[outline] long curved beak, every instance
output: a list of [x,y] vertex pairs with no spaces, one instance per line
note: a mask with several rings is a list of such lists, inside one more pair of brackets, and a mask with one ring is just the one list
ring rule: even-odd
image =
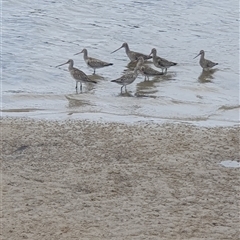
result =
[[66,62],[62,64],[56,66],[56,68],[66,64],[69,62]]
[[149,58],[152,54],[152,50],[151,52],[148,56]]
[[81,51],[75,54],[73,55],[77,55],[83,53],[83,51]]
[[120,47],[112,52],[111,53],[111,54],[121,49],[123,46]]
[[193,58],[194,59],[200,55],[201,53],[198,54],[198,55]]

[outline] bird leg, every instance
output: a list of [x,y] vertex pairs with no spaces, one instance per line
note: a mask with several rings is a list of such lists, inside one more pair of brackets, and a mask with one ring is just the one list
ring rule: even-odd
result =
[[76,82],[76,88],[75,86],[76,92],[78,87],[78,82]]
[[80,89],[82,93],[82,83],[80,81]]
[[94,71],[93,75],[95,75],[95,68]]
[[121,92],[122,94],[122,89],[124,86],[124,84],[121,88]]

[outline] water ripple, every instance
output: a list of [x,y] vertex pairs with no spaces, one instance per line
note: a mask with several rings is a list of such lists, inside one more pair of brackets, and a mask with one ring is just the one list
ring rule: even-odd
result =
[[[2,88],[4,96],[3,101],[3,109],[44,109],[51,110],[54,114],[59,111],[68,113],[69,107],[77,112],[85,111],[127,115],[133,114],[147,118],[156,117],[167,119],[210,119],[212,115],[219,120],[237,121],[239,106],[239,54],[238,35],[239,31],[238,8],[237,3],[226,6],[224,2],[215,1],[170,1],[166,4],[161,1],[126,0],[100,1],[86,0],[80,1],[53,1],[45,0],[41,2],[27,0],[18,2],[11,0],[4,1],[2,30],[3,46],[2,57],[3,81]],[[178,62],[178,66],[170,68],[168,75],[158,78],[153,78],[145,82],[140,75],[133,84],[128,86],[128,94],[121,95],[119,86],[110,82],[129,70],[128,59],[123,49],[113,54],[109,54],[126,41],[132,50],[149,54],[153,47],[157,48],[159,55],[173,61]],[[99,77],[97,86],[90,93],[85,85],[83,94],[76,95],[77,100],[69,100],[66,96],[75,95],[75,83],[67,71],[67,66],[56,68],[52,67],[66,61],[70,58],[74,59],[75,66],[89,75],[93,72],[87,67],[81,55],[76,56],[72,55],[83,48],[88,48],[90,56],[115,63],[111,68],[99,69],[97,73]],[[197,59],[192,59],[203,48],[206,52],[206,57],[219,62],[218,70],[211,75],[203,75]]]

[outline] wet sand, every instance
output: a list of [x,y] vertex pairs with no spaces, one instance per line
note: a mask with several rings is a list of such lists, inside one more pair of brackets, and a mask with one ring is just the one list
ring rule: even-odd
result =
[[239,160],[239,127],[221,127],[211,128],[199,127],[183,124],[156,124],[146,123],[132,124],[110,123],[99,123],[87,121],[75,121],[53,122],[5,118],[1,120],[2,156],[3,161],[2,170],[2,215],[3,231],[1,239],[142,239],[239,239],[239,168],[226,168],[218,164],[224,160]]

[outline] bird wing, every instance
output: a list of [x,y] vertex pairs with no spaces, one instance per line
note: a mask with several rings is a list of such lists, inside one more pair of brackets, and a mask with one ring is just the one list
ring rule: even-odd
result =
[[209,60],[206,60],[206,67],[211,68],[216,65],[218,64],[216,63],[215,63]]
[[135,60],[138,60],[139,57],[143,57],[144,59],[144,60],[152,58],[152,56],[146,55],[142,53],[136,52],[131,52],[134,54]]
[[146,66],[144,66],[143,71],[144,74],[149,75],[163,75],[163,73],[156,70],[150,67]]
[[87,63],[89,66],[98,68],[99,67],[105,66],[112,65],[112,63],[108,63],[95,58],[88,58]]
[[163,58],[159,57],[157,59],[158,66],[159,65],[164,67],[165,66],[164,62],[165,64],[167,60]]
[[132,81],[133,78],[134,80],[134,74],[132,73],[128,73],[115,80],[114,81],[121,84],[127,83]]
[[76,68],[73,68],[71,72],[71,74],[72,74],[74,78],[78,79],[82,79],[83,80],[88,78],[86,74],[80,70]]
[[167,66],[171,66],[176,65],[176,63],[169,61],[166,59],[159,57],[158,56],[158,61],[159,65],[164,67]]
[[80,81],[81,80],[87,82],[91,82],[96,83],[96,82],[92,80],[82,71],[76,68],[73,68],[71,71],[71,73],[73,77],[74,79],[75,77],[75,79]]

